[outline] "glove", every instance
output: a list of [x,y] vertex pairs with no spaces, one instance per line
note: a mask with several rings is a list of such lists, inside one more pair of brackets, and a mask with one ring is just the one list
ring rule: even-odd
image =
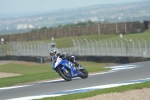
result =
[[61,54],[62,53],[58,53],[57,56],[60,56]]
[[59,57],[63,59],[65,59],[65,55],[64,54],[60,54]]

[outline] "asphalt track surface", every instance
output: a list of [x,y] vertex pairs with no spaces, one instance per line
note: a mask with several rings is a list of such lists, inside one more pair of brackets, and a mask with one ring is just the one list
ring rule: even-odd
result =
[[120,70],[116,71],[112,71],[104,73],[97,74],[93,75],[88,75],[90,76],[86,79],[76,78],[78,79],[72,79],[74,80],[67,82],[69,81],[60,80],[43,82],[39,83],[32,84],[28,84],[23,86],[11,88],[0,88],[0,100],[3,100],[17,98],[31,96],[46,94],[56,93],[59,92],[63,91],[76,89],[88,87],[103,85],[109,84],[113,84],[118,83],[125,82],[133,80],[143,79],[146,78],[150,78],[150,61],[146,61],[148,62],[138,62],[140,63],[125,64],[128,65],[136,66],[135,68]]

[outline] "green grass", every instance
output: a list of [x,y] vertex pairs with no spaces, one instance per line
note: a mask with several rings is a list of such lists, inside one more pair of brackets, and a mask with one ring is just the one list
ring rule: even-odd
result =
[[[76,40],[76,39],[80,40],[81,39],[97,39],[95,40],[100,39],[106,39],[111,37],[115,37],[117,35],[89,35],[91,36],[86,36],[74,37],[60,38],[55,39],[54,42],[55,42],[57,47],[60,48],[72,47],[73,45],[72,39]],[[42,40],[42,42],[48,42],[51,40]]]
[[[29,63],[24,64],[8,63],[9,64],[1,65],[0,68],[0,72],[14,73],[21,74],[22,74],[21,76],[17,76],[5,78],[0,78],[0,87],[9,86],[25,83],[30,82],[45,80],[49,80],[58,78],[62,78],[53,70],[52,71],[51,65],[50,63],[42,64],[33,65]],[[108,70],[111,70],[107,68],[105,68],[103,67],[113,65],[110,63],[100,63],[92,62],[80,61],[79,63],[83,65],[88,71],[90,73],[96,72],[100,72]]]
[[128,85],[116,87],[104,89],[96,90],[88,92],[82,93],[73,94],[61,96],[56,97],[44,98],[40,100],[72,100],[86,98],[102,94],[105,94],[113,92],[122,92],[132,90],[141,89],[146,88],[150,88],[150,81],[148,82],[140,83],[136,84]]
[[[56,44],[58,48],[63,48],[72,47],[73,45],[73,43],[71,39],[77,40],[76,39],[78,40],[83,39],[85,39],[90,40],[88,39],[95,40],[93,39],[98,40],[104,40],[102,39],[109,40],[117,40],[121,39],[120,36],[120,34],[109,34],[105,35],[91,35],[87,36],[73,37],[60,38],[56,38],[54,41]],[[122,37],[123,41],[125,39],[129,40],[131,39],[135,41],[137,40],[135,39],[138,39],[143,42],[141,39],[145,39],[146,41],[150,42],[148,39],[150,39],[149,36],[150,38],[150,32],[142,32],[144,33],[139,33],[127,34],[123,35],[123,39]],[[52,40],[40,40],[43,42],[49,42]]]
[[7,63],[9,64],[1,65],[0,68],[0,72],[6,72],[10,73],[8,72],[23,74],[28,74],[39,73],[48,72],[52,71],[47,69],[50,69],[51,67],[51,65],[49,64],[41,64],[43,65],[38,64],[33,66],[34,65],[27,65],[21,64],[11,63]]
[[[105,40],[103,39],[108,40],[118,40],[118,42],[120,38],[121,40],[120,35],[121,34],[110,34],[104,35],[100,34],[102,35],[96,35],[82,36],[72,37],[58,38],[54,39],[54,41],[56,44],[57,48],[62,48],[73,47],[73,44],[72,39],[77,40],[75,39],[79,40],[84,39],[90,40],[88,39],[95,40],[93,39],[98,40]],[[140,39],[144,39],[149,42],[150,42],[149,37],[150,37],[150,33],[148,30],[147,32],[139,33],[127,34],[123,35],[123,41],[126,37],[127,40],[133,39],[132,40],[136,41],[136,39],[139,39],[142,43],[144,42]],[[47,40],[39,40],[42,42],[51,42],[51,40],[49,39],[45,39]],[[1,46],[0,44],[0,48],[1,50]]]

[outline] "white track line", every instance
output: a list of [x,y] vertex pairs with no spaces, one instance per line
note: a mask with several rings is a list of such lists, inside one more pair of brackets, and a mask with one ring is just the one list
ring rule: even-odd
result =
[[93,90],[95,90],[109,88],[121,86],[133,84],[140,83],[147,81],[150,81],[150,78],[145,78],[147,79],[134,80],[127,82],[115,84],[111,84],[98,86],[89,87],[77,89],[72,90],[68,90],[56,93],[51,94],[47,95],[49,94],[45,95],[31,96],[27,97],[23,97],[10,99],[8,100],[29,100],[36,99],[40,99],[48,97],[53,97],[65,95],[77,93],[86,92]]
[[[99,73],[89,74],[92,75],[105,74],[106,73],[115,72],[121,70],[128,69],[135,68],[138,66],[134,65],[124,65],[120,66],[110,66],[105,68],[111,68],[111,70],[107,72],[103,72]],[[0,90],[4,90],[9,89],[19,88],[24,87],[31,86],[34,84],[30,85],[26,85],[18,86],[8,87],[0,88]],[[42,83],[55,82],[62,81],[65,79],[59,79],[57,80],[53,80],[49,81],[39,82],[37,83]],[[73,78],[75,79],[79,78],[77,77],[78,78]]]

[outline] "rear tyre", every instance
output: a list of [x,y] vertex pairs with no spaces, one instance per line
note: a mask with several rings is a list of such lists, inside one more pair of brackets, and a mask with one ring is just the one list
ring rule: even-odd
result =
[[71,81],[72,80],[71,73],[69,69],[67,69],[67,72],[66,72],[60,68],[58,71],[59,75],[64,79],[67,81]]
[[88,77],[88,73],[86,69],[81,69],[80,72],[82,73],[81,78],[84,79]]

